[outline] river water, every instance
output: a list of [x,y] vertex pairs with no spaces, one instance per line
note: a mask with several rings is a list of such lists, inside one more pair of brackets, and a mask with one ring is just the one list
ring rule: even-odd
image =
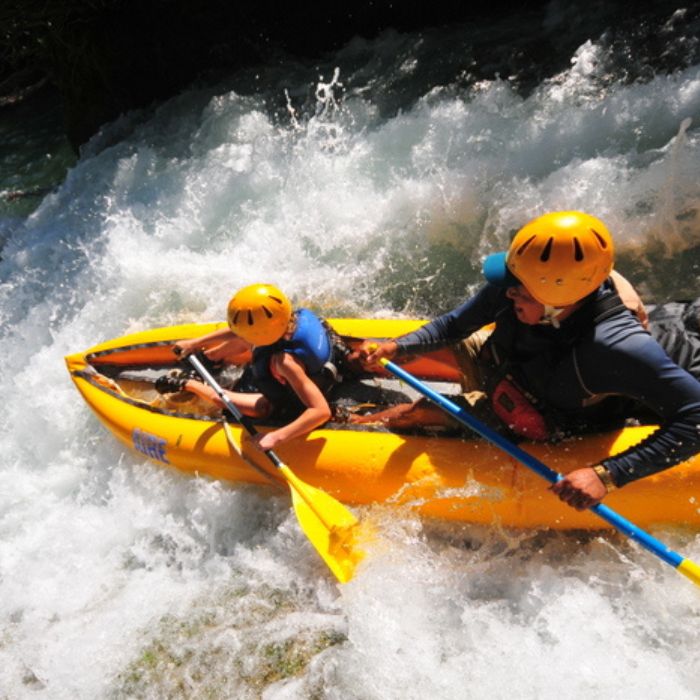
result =
[[[651,25],[615,19],[566,49],[569,30],[584,20],[552,2],[544,24],[523,29],[566,54],[558,69],[539,72],[501,44],[505,24],[356,39],[341,51],[316,63],[276,62],[182,94],[105,126],[74,160],[48,121],[5,114],[0,127],[17,148],[0,160],[0,356],[0,699],[191,698],[339,699],[586,698],[700,698],[700,592],[687,580],[619,535],[508,531],[422,522],[412,514],[375,506],[358,512],[376,523],[381,534],[353,582],[336,585],[300,532],[285,495],[185,476],[156,466],[119,447],[83,404],[64,369],[63,356],[127,332],[180,322],[221,319],[231,291],[254,281],[274,281],[295,299],[329,316],[427,316],[450,308],[478,284],[482,256],[505,247],[516,227],[545,210],[582,209],[603,218],[616,237],[621,268],[649,299],[693,298],[700,293],[700,75],[698,7],[668,4]],[[700,535],[676,527],[653,533],[689,558],[700,560]],[[491,42],[505,69],[488,77],[484,49]],[[44,189],[33,197],[8,200],[9,191]]]

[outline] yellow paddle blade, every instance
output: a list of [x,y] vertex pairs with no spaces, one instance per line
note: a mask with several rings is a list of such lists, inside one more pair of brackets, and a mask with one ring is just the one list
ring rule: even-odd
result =
[[364,555],[363,551],[356,546],[356,529],[359,523],[356,517],[343,505],[328,494],[302,481],[285,465],[281,465],[279,469],[290,485],[293,505],[302,530],[336,577],[343,584],[352,579],[357,565]]
[[677,566],[677,570],[695,583],[700,586],[700,566],[689,559],[685,559]]

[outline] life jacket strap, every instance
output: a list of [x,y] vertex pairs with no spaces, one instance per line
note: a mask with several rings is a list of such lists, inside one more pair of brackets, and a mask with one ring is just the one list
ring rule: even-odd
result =
[[627,308],[616,291],[614,292],[600,300],[596,301],[593,308],[594,316],[593,320],[595,325],[611,317],[617,313]]

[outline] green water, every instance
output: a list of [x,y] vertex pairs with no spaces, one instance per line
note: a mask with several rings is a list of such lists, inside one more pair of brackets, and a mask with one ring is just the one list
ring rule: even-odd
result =
[[43,197],[62,182],[68,169],[75,164],[77,157],[71,148],[64,134],[60,99],[55,92],[47,89],[40,94],[25,102],[0,109],[0,221],[27,217],[38,205]]

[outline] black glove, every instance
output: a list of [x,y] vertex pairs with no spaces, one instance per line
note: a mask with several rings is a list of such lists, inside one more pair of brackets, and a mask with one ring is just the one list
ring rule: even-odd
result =
[[186,376],[179,375],[177,376],[163,375],[158,378],[155,383],[155,388],[157,392],[161,394],[176,393],[182,391],[188,379]]

